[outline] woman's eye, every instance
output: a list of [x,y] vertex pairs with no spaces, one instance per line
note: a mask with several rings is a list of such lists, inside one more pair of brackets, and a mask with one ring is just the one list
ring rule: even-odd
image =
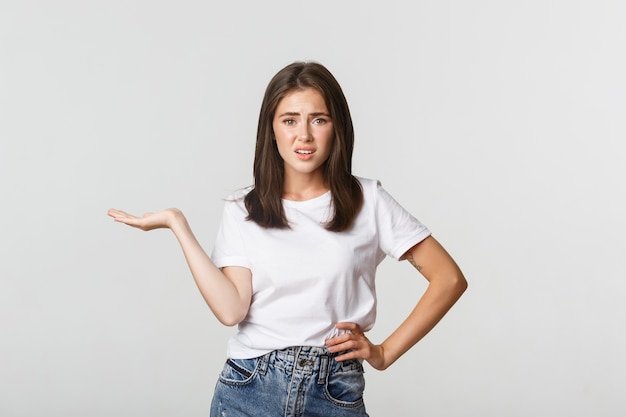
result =
[[292,119],[288,119],[284,120],[284,122],[285,124],[290,126],[291,125],[295,124],[295,121]]
[[315,124],[321,125],[326,123],[327,121],[324,119],[316,119],[312,122]]

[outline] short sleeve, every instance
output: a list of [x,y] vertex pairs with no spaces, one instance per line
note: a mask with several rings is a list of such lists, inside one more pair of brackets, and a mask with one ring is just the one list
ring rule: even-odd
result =
[[251,263],[246,253],[245,246],[238,221],[235,215],[230,209],[234,208],[235,203],[231,202],[227,202],[224,208],[221,222],[214,245],[211,258],[217,267],[221,268],[227,266],[239,266],[249,268],[251,267]]
[[431,234],[430,230],[405,209],[384,189],[379,181],[377,181],[376,188],[376,217],[379,239],[380,248],[389,256],[397,260],[403,255],[412,247],[423,240]]

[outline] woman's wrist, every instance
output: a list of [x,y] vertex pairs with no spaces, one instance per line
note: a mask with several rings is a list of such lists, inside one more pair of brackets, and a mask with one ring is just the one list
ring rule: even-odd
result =
[[167,210],[167,225],[175,234],[183,229],[187,226],[187,222],[183,212],[176,208],[172,208]]

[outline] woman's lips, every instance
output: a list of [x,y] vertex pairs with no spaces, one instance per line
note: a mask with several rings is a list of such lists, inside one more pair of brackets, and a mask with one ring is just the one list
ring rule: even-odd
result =
[[305,161],[308,160],[312,158],[314,153],[315,153],[315,150],[311,149],[297,149],[295,152],[298,158]]

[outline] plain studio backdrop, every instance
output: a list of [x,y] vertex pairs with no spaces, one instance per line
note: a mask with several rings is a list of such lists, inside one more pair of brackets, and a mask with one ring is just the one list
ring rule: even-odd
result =
[[[287,1],[212,2],[206,1],[3,1],[0,5],[0,410],[2,417],[69,416],[207,416],[213,388],[225,357],[226,340],[235,330],[219,325],[198,293],[174,236],[168,231],[143,232],[112,222],[105,213],[112,206],[138,214],[174,206],[183,210],[202,245],[210,252],[226,195],[251,183],[256,126],[263,91],[272,75],[294,60],[316,60],[327,66],[340,82],[351,106],[356,132],[354,174],[379,179],[397,200],[427,225],[457,260],[470,282],[469,290],[434,331],[384,373],[366,366],[366,404],[372,417],[403,416],[454,417],[517,416],[621,417],[625,415],[626,348],[623,258],[625,249],[624,144],[626,129],[626,3],[619,1]],[[379,320],[369,337],[380,343],[408,313],[426,287],[426,281],[406,263],[386,259],[378,270]]]

